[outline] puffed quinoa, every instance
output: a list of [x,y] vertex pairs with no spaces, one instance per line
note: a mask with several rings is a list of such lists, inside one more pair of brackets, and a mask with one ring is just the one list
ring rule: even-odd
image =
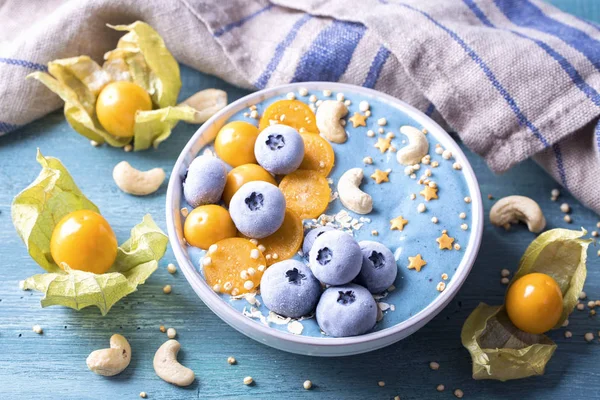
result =
[[446,283],[444,282],[439,282],[436,287],[436,290],[440,292],[442,292],[444,291],[446,287]]
[[380,126],[385,126],[387,123],[387,119],[382,117],[377,120],[377,124]]
[[371,112],[372,111],[368,110],[364,112],[366,117],[370,117],[371,116]]
[[369,157],[364,157],[363,159],[363,163],[368,164],[373,164],[373,161],[372,157],[368,156]]
[[140,392],[139,396],[142,398],[146,398],[147,397],[147,393],[145,392]]
[[345,97],[343,93],[338,93],[336,97],[338,101],[343,102],[345,99]]
[[254,382],[252,377],[250,376],[248,376],[243,379],[243,384],[246,385],[250,385]]
[[588,342],[592,342],[594,339],[594,334],[590,332],[586,333],[585,332],[584,339]]
[[437,217],[432,217],[431,220],[432,223],[437,224],[439,221]]
[[173,328],[168,328],[167,331],[167,335],[169,339],[174,339],[177,335],[177,333],[175,329]]
[[597,231],[592,231],[591,234],[592,237],[598,237],[599,235]]
[[458,250],[462,249],[461,248],[460,244],[456,243],[454,245],[454,249],[458,251]]
[[439,384],[438,386],[437,384],[436,390],[439,392],[441,392],[445,390],[445,386],[443,384]]
[[368,130],[366,134],[369,137],[373,137],[375,136],[375,132],[371,130]]
[[468,229],[468,225],[466,224],[461,224],[461,226],[460,226],[462,230],[466,230]]
[[246,290],[250,290],[254,288],[254,282],[250,280],[248,280],[244,282],[244,287]]
[[250,117],[254,119],[258,119],[258,111],[256,110],[252,110],[250,113]]
[[435,168],[439,166],[439,162],[435,161],[433,161],[432,163],[431,161],[431,165],[434,169]]
[[332,95],[332,91],[327,89],[326,89],[322,91],[323,95],[323,96],[328,97],[330,97]]
[[502,279],[501,277],[501,282],[503,285],[507,285],[509,283],[509,279],[507,277],[503,277]]
[[462,212],[459,214],[459,218],[464,219],[466,218],[466,213]]
[[579,303],[578,305],[577,303],[577,307],[576,305],[577,310],[582,311],[584,310],[585,306],[583,303]]
[[123,149],[124,149],[125,152],[131,152],[133,150],[133,146],[130,144],[126,144],[128,145],[125,145]]
[[424,203],[420,203],[417,208],[417,211],[420,213],[422,213],[426,211],[426,207]]
[[371,235],[376,236],[380,235],[378,234],[380,233],[376,230],[372,230],[371,233]]
[[560,210],[564,213],[568,213],[570,211],[570,207],[568,203],[562,203],[560,207]]
[[314,94],[309,97],[309,102],[311,103],[315,103],[317,100],[316,94],[315,96]]
[[472,200],[471,197],[468,196],[464,198],[465,203],[471,203]]
[[170,294],[172,290],[172,289],[171,285],[165,285],[163,288],[163,292],[166,294]]
[[444,150],[441,146],[439,147],[436,146],[435,152],[436,154],[440,154],[441,155],[444,151]]
[[91,139],[90,144],[94,147],[99,147],[101,144],[99,142],[92,140]]
[[379,387],[383,387],[385,386],[385,382],[383,381],[379,381],[378,384]]
[[579,297],[580,300],[582,300],[586,298],[587,296],[586,292],[582,291],[581,291],[578,297]]
[[564,337],[567,338],[571,338],[572,336],[572,332],[570,331],[565,331],[564,333]]
[[462,169],[462,165],[460,163],[456,162],[453,165],[453,169],[457,170],[461,170]]
[[431,362],[430,362],[429,366],[431,370],[438,370],[440,367],[439,363],[433,361]]
[[410,195],[410,199],[413,200],[417,199],[416,198],[416,194],[415,193],[411,193]]
[[167,271],[171,274],[172,274],[176,273],[177,269],[175,265],[173,263],[169,263],[167,267]]
[[309,380],[305,380],[303,384],[303,388],[306,390],[310,390],[312,387],[312,382]]
[[507,269],[502,269],[501,272],[501,276],[504,277],[508,277],[510,275],[510,271]]
[[362,112],[366,112],[370,107],[369,103],[366,101],[364,100],[359,103],[359,110]]
[[571,216],[567,214],[567,216],[566,214],[563,218],[565,222],[570,223],[572,222],[572,220]]
[[227,360],[228,364],[232,365],[236,364],[236,359],[233,357],[231,356],[227,358]]
[[456,389],[454,392],[454,396],[458,398],[462,398],[464,396],[464,392],[460,389]]
[[164,325],[160,325],[159,330],[161,331],[159,332],[165,333],[166,331],[166,329]]
[[32,331],[37,334],[42,334],[43,332],[43,330],[41,326],[39,325],[35,325],[32,327]]
[[452,152],[449,150],[444,150],[442,154],[442,158],[448,160],[452,158]]
[[301,88],[298,90],[298,94],[303,97],[308,95],[308,89],[305,88]]

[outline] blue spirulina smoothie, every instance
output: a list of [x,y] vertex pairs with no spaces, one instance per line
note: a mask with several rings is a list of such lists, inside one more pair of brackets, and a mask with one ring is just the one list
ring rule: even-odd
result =
[[[333,197],[337,194],[336,186],[341,175],[350,168],[361,167],[365,173],[361,189],[373,197],[373,212],[363,216],[347,211],[357,228],[349,227],[357,241],[366,240],[379,241],[392,250],[397,261],[398,273],[393,289],[382,298],[376,297],[384,316],[375,326],[375,331],[391,327],[414,316],[432,302],[451,281],[468,247],[471,227],[471,207],[468,187],[460,167],[461,159],[443,157],[441,147],[433,136],[428,133],[430,164],[422,164],[412,177],[405,173],[405,167],[397,162],[394,150],[406,146],[408,139],[398,131],[401,126],[410,125],[420,129],[424,128],[407,115],[374,97],[360,95],[346,91],[342,94],[349,110],[346,121],[356,112],[365,113],[358,108],[361,101],[368,101],[370,114],[366,121],[366,126],[353,127],[352,122],[347,121],[348,140],[342,144],[332,143],[335,154],[335,165],[329,176]],[[223,299],[240,312],[252,313],[257,323],[264,323],[269,311],[262,303],[259,295],[255,297],[259,303],[252,305],[245,299],[232,299],[228,294],[222,294]],[[304,96],[294,92],[295,98],[308,104],[313,104],[317,101],[336,99],[338,93],[334,92],[329,96],[320,91],[310,91]],[[428,178],[436,183],[438,199],[426,200],[420,193],[425,186],[418,179],[431,173]],[[299,321],[303,326],[302,335],[307,336],[325,337],[321,332],[314,317]],[[229,121],[246,121],[258,126],[258,119],[254,118],[250,110],[243,110],[231,117]],[[440,250],[437,240],[445,229],[453,240],[452,250]],[[325,214],[334,217],[345,210],[338,198],[329,203]],[[192,247],[188,247],[190,257],[196,267],[202,271],[200,263],[205,251]],[[375,146],[378,138],[392,137],[392,149],[382,153]],[[419,254],[427,264],[419,271],[409,268],[409,258]],[[378,184],[370,177],[376,170],[389,171],[389,181]],[[255,104],[258,115],[273,102],[286,98],[285,94]],[[402,231],[390,229],[390,220],[401,216],[408,221]],[[272,328],[288,332],[288,324],[269,323]],[[315,222],[305,221],[305,227],[315,226]],[[299,254],[294,257],[304,262],[303,255]],[[193,208],[183,202],[182,207]]]

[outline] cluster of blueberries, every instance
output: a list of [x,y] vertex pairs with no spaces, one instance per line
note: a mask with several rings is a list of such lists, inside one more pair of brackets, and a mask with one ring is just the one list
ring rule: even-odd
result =
[[[309,314],[316,308],[316,318],[320,328],[329,336],[342,337],[361,335],[369,331],[374,327],[377,317],[377,305],[372,295],[383,292],[393,284],[397,275],[397,267],[393,252],[379,242],[369,241],[356,242],[350,234],[328,227],[320,227],[312,230],[306,235],[303,245],[303,252],[309,261],[310,267],[296,260],[287,260],[274,264],[265,271],[260,284],[262,299],[267,308],[276,313],[286,317],[297,318]],[[322,292],[322,284],[330,287]]]
[[[285,198],[278,187],[269,183],[260,181],[253,181],[245,184],[233,195],[229,207],[231,217],[237,229],[247,237],[259,239],[269,236],[280,228],[284,220],[286,205]],[[282,175],[291,173],[299,167],[304,157],[304,143],[300,134],[294,128],[283,125],[273,125],[263,130],[259,135],[255,143],[254,151],[258,164],[273,175]],[[217,158],[208,156],[202,156],[195,159],[190,165],[183,184],[184,196],[189,205],[195,208],[202,205],[219,203],[226,183],[227,169],[224,162]]]
[[[336,337],[356,336],[367,332],[374,327],[377,317],[377,305],[371,294],[381,293],[392,285],[397,275],[397,266],[393,253],[381,243],[370,241],[357,242],[347,233],[328,227],[320,227],[310,231],[304,238],[303,251],[310,264],[310,268],[300,261],[288,260],[271,265],[265,272],[260,284],[263,301],[270,310],[285,317],[296,318],[309,314],[315,310],[318,324],[326,334]],[[275,233],[283,223],[286,207],[284,195],[277,186],[261,181],[251,181],[243,185],[232,197],[229,206],[229,212],[237,229],[247,237],[260,239]],[[259,134],[255,143],[254,152],[258,163],[272,175],[284,175],[295,171],[300,165],[304,156],[304,145],[301,135],[293,128],[283,125],[271,125]],[[219,203],[226,183],[227,168],[224,162],[217,158],[209,156],[196,157],[190,165],[183,185],[185,200],[195,208],[202,205]],[[322,285],[329,286],[322,292]]]

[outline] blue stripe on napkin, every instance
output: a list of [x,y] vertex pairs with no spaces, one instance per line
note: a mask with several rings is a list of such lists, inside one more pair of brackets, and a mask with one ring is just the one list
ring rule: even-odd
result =
[[425,114],[430,117],[432,115],[435,110],[435,108],[434,104],[430,102],[426,110],[425,109]]
[[378,51],[371,64],[368,72],[364,82],[363,81],[363,86],[368,88],[372,88],[374,87],[385,64],[390,54],[390,52],[385,46],[381,46]]
[[266,85],[279,64],[286,50],[296,37],[298,32],[302,26],[312,18],[310,14],[306,14],[296,21],[284,39],[277,45],[274,53],[266,68],[255,83],[256,88],[263,89]]
[[556,158],[557,170],[558,168],[560,178],[563,186],[568,189],[568,183],[567,185],[566,175],[565,171],[562,157],[562,153],[558,142],[557,142],[553,144],[552,148]]
[[49,71],[46,65],[40,64],[25,60],[8,58],[4,58],[0,57],[0,63],[6,64],[9,65],[21,66],[22,67],[36,70],[45,72]]
[[213,36],[215,37],[219,37],[228,32],[236,28],[240,27],[244,24],[249,21],[266,11],[274,7],[273,3],[266,6],[247,16],[242,18],[239,20],[228,24],[214,31]]
[[534,29],[557,37],[581,53],[600,71],[600,42],[591,37],[587,33],[549,17],[540,9],[528,0],[494,0],[497,7],[516,25]]
[[305,53],[301,58],[291,82],[312,81],[338,81],[346,70],[352,58],[354,51],[367,29],[361,24],[336,20],[330,25],[321,31]]

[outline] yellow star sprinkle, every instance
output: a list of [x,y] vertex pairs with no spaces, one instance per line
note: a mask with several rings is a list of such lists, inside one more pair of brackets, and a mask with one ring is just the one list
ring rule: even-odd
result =
[[433,188],[427,185],[425,187],[420,193],[426,199],[424,200],[429,201],[432,199],[438,199],[437,191],[438,189],[437,188]]
[[379,137],[377,142],[374,146],[374,147],[379,149],[381,153],[384,153],[390,148],[391,144],[391,138],[383,138]]
[[370,176],[373,180],[374,179],[377,184],[381,184],[383,182],[389,182],[389,177],[388,179],[389,171],[381,171],[383,170],[376,169],[374,173]]
[[402,215],[390,220],[391,225],[390,230],[398,230],[403,231],[404,226],[408,223],[408,220],[403,219]]
[[355,128],[359,126],[366,126],[366,122],[367,116],[361,114],[357,112],[355,112],[353,116],[348,120],[352,122],[353,127]]
[[418,272],[420,272],[423,266],[427,264],[422,258],[420,254],[418,254],[414,257],[408,257],[409,261],[408,269],[414,269]]
[[452,243],[454,242],[454,238],[448,236],[446,231],[443,231],[441,236],[435,240],[439,243],[439,249],[447,249],[451,250],[452,248]]

